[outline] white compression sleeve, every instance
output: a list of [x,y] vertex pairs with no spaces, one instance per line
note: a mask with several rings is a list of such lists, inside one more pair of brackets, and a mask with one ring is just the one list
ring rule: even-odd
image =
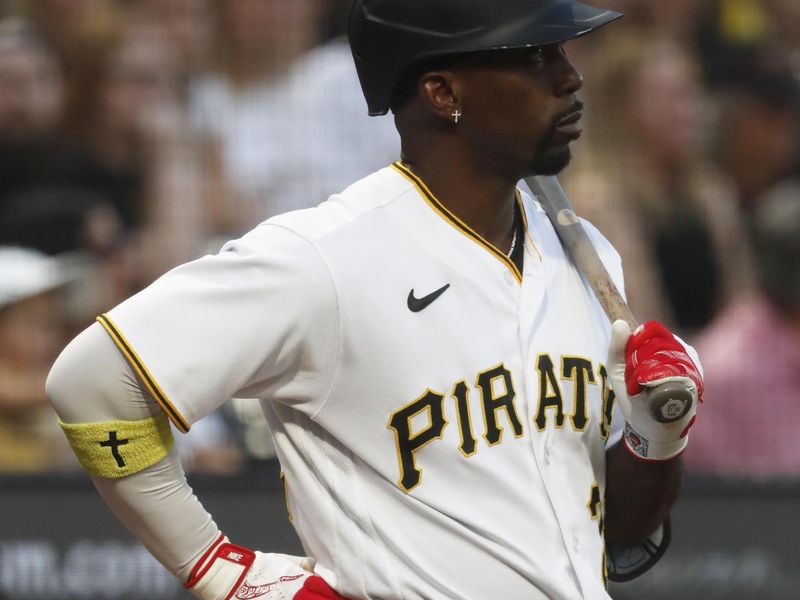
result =
[[55,362],[49,374],[46,385],[47,394],[61,419],[69,423],[83,423],[116,420],[138,420],[157,415],[162,410],[143,388],[135,373],[114,343],[99,323],[95,322],[69,343]]
[[[92,476],[95,485],[113,512],[161,563],[183,582],[187,580],[194,564],[204,552],[220,535],[218,527],[199,501],[186,481],[177,451],[174,447],[163,460],[133,475],[115,479]],[[61,420],[67,423],[93,423],[107,421],[135,421],[157,415],[161,409],[139,381],[133,370],[100,325],[96,322],[74,339],[61,354],[53,366],[47,381],[47,393]]]
[[220,535],[219,529],[186,482],[177,449],[173,448],[169,455],[157,464],[131,476],[117,479],[92,477],[96,487],[114,513],[123,523],[164,566],[179,578],[182,583],[187,581],[195,563]]

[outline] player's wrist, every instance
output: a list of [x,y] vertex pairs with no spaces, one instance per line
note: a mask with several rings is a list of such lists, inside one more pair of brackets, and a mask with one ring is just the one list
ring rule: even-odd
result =
[[673,459],[678,456],[684,451],[688,444],[688,435],[676,440],[659,441],[658,439],[652,439],[639,432],[636,427],[626,421],[623,433],[623,438],[622,442],[629,453],[635,458],[641,461],[648,462],[661,462]]
[[315,561],[311,558],[259,552],[229,542],[226,537],[220,536],[196,563],[184,587],[202,600],[234,600],[260,597],[299,600],[346,600],[313,572]]
[[191,591],[195,596],[203,600],[227,600],[240,585],[255,560],[255,554],[252,550],[230,543],[227,537],[221,535],[196,563],[184,587]]
[[636,397],[621,399],[626,420],[623,436],[623,440],[627,449],[637,458],[647,461],[663,461],[671,459],[681,454],[688,444],[689,432],[695,420],[697,404],[696,399],[692,404],[687,414],[679,420],[671,423],[663,423],[653,419],[651,411],[643,398]]

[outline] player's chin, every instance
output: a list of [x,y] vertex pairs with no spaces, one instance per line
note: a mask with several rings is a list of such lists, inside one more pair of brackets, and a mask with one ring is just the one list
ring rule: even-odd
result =
[[554,146],[549,148],[539,154],[532,164],[532,170],[534,175],[556,175],[566,168],[572,157],[569,145]]

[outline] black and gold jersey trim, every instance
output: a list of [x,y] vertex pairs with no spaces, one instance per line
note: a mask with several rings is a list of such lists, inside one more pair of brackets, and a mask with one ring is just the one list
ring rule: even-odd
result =
[[107,314],[102,314],[96,319],[104,328],[122,352],[126,359],[138,374],[153,397],[178,430],[184,433],[189,432],[190,426],[186,420],[173,405],[130,344],[115,324]]
[[[520,271],[511,259],[504,253],[487,241],[454,214],[441,203],[418,176],[411,171],[409,167],[401,162],[392,163],[392,167],[416,187],[420,194],[434,210],[455,228],[488,250],[497,258],[506,265],[520,284],[522,280],[522,276]],[[528,231],[528,225],[519,191],[517,191],[517,197],[518,207],[522,216],[524,229]]]

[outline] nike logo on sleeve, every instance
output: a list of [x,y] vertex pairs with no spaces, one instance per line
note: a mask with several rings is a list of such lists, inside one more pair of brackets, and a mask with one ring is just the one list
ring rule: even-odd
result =
[[420,298],[415,297],[413,287],[409,294],[407,300],[408,309],[414,312],[418,312],[424,309],[441,296],[451,285],[448,283],[431,293]]

